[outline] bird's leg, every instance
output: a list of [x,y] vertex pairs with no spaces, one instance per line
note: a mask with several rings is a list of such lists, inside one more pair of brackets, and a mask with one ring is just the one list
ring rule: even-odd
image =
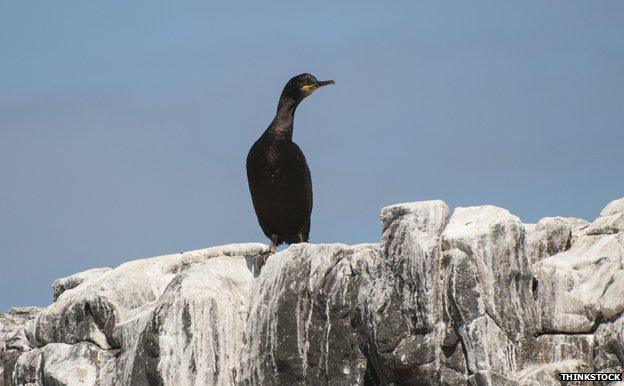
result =
[[271,245],[267,251],[258,255],[254,258],[254,270],[257,275],[259,275],[263,266],[266,262],[268,260],[269,256],[275,253],[277,244],[278,236],[273,234],[271,237]]

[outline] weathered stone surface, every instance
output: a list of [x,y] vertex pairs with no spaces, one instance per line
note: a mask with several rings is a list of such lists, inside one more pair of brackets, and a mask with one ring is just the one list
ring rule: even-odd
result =
[[471,375],[468,379],[468,385],[473,386],[516,386],[519,384],[517,382],[499,373],[489,370],[481,370]]
[[272,256],[264,267],[259,278],[251,289],[252,298],[245,333],[245,344],[241,368],[238,381],[243,384],[255,385],[328,384],[362,384],[367,377],[375,376],[367,373],[371,370],[366,351],[361,314],[358,305],[366,301],[358,291],[360,285],[365,285],[370,279],[369,268],[378,255],[376,245],[347,246],[338,244],[322,245],[298,244]]
[[20,355],[11,372],[11,378],[5,379],[8,385],[42,385],[43,369],[41,350],[36,349],[27,351]]
[[52,285],[53,291],[53,299],[55,302],[61,294],[67,290],[74,288],[86,280],[93,280],[97,278],[106,272],[111,270],[111,268],[104,267],[106,268],[98,268],[92,269],[71,275],[67,277],[61,278],[54,281]]
[[614,200],[605,207],[601,213],[599,218],[594,221],[588,228],[586,232],[590,235],[609,234],[618,233],[624,231],[624,198],[620,199]]
[[248,290],[252,280],[252,276],[243,257],[236,258],[223,256],[212,259],[203,265],[190,268],[173,279],[160,297],[149,316],[136,344],[129,350],[132,357],[132,373],[126,384],[151,384],[202,385],[211,384],[220,385],[233,383],[236,375],[236,369],[243,344],[243,334],[247,310]]
[[490,316],[486,314],[475,319],[460,327],[460,335],[466,348],[468,368],[473,373],[484,370],[493,370],[502,374],[513,372],[516,368],[515,346],[505,333]]
[[44,347],[32,350],[20,357],[16,365],[13,381],[19,385],[25,384],[34,385],[95,385],[110,384],[111,380],[107,378],[113,374],[114,364],[114,351],[101,349],[90,342],[81,342],[73,345],[61,343],[55,343],[49,344]]
[[474,262],[463,252],[457,249],[453,249],[446,252],[446,257],[449,262],[446,275],[448,279],[447,290],[448,312],[451,314],[453,323],[459,328],[473,320],[486,314],[486,311],[482,292],[477,279],[477,271]]
[[[157,301],[173,278],[193,265],[202,264],[214,257],[222,255],[250,255],[261,252],[264,246],[260,244],[248,244],[212,248],[190,252],[132,261],[98,275],[92,275],[78,286],[62,293],[55,302],[37,315],[35,327],[35,340],[37,345],[44,345],[48,343],[76,343],[82,341],[89,341],[111,347],[121,347],[121,342],[117,341],[114,333],[116,325],[123,322],[132,311],[147,303]],[[90,335],[95,331],[97,335]]]
[[531,349],[530,355],[535,363],[544,363],[544,364],[569,360],[576,360],[585,363],[587,368],[592,367],[594,359],[595,337],[591,334],[563,335],[559,334],[549,335],[542,335],[536,338]]
[[620,198],[612,201],[608,204],[605,207],[601,212],[600,215],[601,217],[613,215],[619,213],[623,213],[624,211],[624,197]]
[[9,385],[12,375],[13,368],[19,356],[26,351],[30,350],[30,346],[25,331],[26,324],[34,318],[40,310],[38,307],[25,307],[21,308],[13,308],[8,312],[4,314],[0,314],[0,385]]
[[616,321],[604,323],[599,326],[595,333],[594,364],[596,368],[606,372],[624,372],[624,316],[620,316]]
[[519,219],[503,209],[491,206],[456,208],[443,234],[443,243],[446,250],[458,249],[463,252],[474,265],[478,282],[486,312],[499,328],[515,343],[527,335],[534,333],[536,314],[535,301],[532,292],[532,275],[530,263],[525,251],[525,229]]
[[570,248],[586,230],[590,223],[581,219],[557,217],[548,217],[542,219],[536,224],[525,224],[526,236],[526,253],[532,263],[566,250]]
[[559,373],[564,372],[591,372],[592,370],[589,365],[585,362],[578,360],[569,359],[564,361],[535,365],[530,365],[514,375],[520,386],[560,386],[561,382],[559,378]]
[[240,244],[128,262],[116,268],[91,270],[57,280],[53,286],[56,302],[44,309],[19,309],[0,316],[1,386],[12,384],[187,385],[298,385],[321,384],[344,385],[557,385],[559,372],[624,372],[624,233],[621,222],[624,211],[624,198],[611,202],[593,223],[573,218],[551,217],[526,225],[506,210],[491,206],[456,208],[451,215],[443,201],[433,201],[399,204],[381,210],[383,232],[380,243],[350,246],[339,244],[296,244],[270,257],[259,277],[254,278],[250,269],[253,256],[266,250],[263,244]]
[[[60,292],[56,302],[41,311],[34,312],[29,323],[14,324],[13,329],[21,330],[22,354],[14,370],[6,353],[0,353],[1,359],[12,367],[5,374],[6,384],[89,384],[106,385],[129,384],[231,384],[236,375],[235,368],[239,360],[246,317],[249,289],[252,279],[249,262],[253,256],[266,250],[263,244],[239,244],[133,261],[116,268],[77,274],[56,282],[64,291]],[[0,316],[1,320],[11,317],[10,313]]]
[[621,232],[624,230],[624,212],[620,212],[615,214],[606,216],[602,216],[589,226],[587,230],[587,234],[591,235],[610,234]]
[[592,331],[603,317],[609,318],[613,317],[624,308],[624,296],[613,295],[621,288],[622,256],[624,245],[624,233],[603,235],[587,235],[580,238],[569,250],[539,261],[533,268],[535,280],[538,284],[538,300],[541,317],[541,330],[547,332],[587,333]]
[[444,356],[442,350],[445,329],[442,303],[445,291],[442,285],[443,279],[443,252],[441,248],[442,232],[448,222],[449,210],[443,201],[426,201],[422,202],[395,205],[384,208],[381,213],[383,232],[379,257],[375,261],[371,272],[372,283],[360,289],[366,301],[362,308],[368,332],[368,350],[376,377],[382,384],[399,383],[409,380],[417,384],[435,384],[440,376],[439,371]]

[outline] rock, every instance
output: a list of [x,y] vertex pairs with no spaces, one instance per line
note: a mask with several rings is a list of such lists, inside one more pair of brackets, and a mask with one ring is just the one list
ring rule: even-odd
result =
[[442,304],[445,291],[442,286],[443,256],[441,247],[442,232],[448,222],[449,210],[443,201],[426,201],[414,203],[394,205],[382,209],[383,230],[380,253],[371,270],[371,280],[360,287],[364,301],[361,307],[368,338],[370,360],[378,381],[385,384],[402,382],[405,378],[416,380],[421,384],[434,384],[439,376],[439,369],[444,356],[442,350],[445,329]]
[[486,370],[493,370],[501,374],[513,372],[516,368],[515,347],[513,343],[491,317],[486,314],[475,319],[460,327],[460,334],[463,343],[466,348],[467,356],[468,369],[473,373]]
[[604,318],[610,319],[620,314],[624,311],[624,293],[624,270],[618,270],[611,277],[611,282],[604,293],[601,298],[601,302],[599,307]]
[[471,375],[468,379],[468,385],[473,386],[517,386],[519,383],[503,375],[490,370],[481,370]]
[[10,378],[6,379],[6,385],[42,385],[43,381],[43,367],[41,351],[38,348],[33,350],[30,350],[20,355],[11,372],[12,373]]
[[589,235],[612,234],[617,233],[624,231],[624,211],[616,214],[605,216],[600,217],[589,226],[586,232]]
[[360,286],[370,281],[369,268],[377,257],[377,247],[373,245],[347,246],[338,244],[326,245],[297,244],[270,257],[259,278],[251,289],[252,298],[245,333],[245,343],[238,382],[249,385],[310,384],[362,384],[366,378],[374,375],[368,374],[371,370],[360,331],[363,327],[358,304],[366,301],[358,290]]
[[379,244],[296,244],[271,256],[257,279],[251,273],[253,257],[267,249],[262,244],[239,244],[127,262],[116,268],[90,270],[55,281],[53,287],[55,302],[46,308],[14,309],[0,316],[0,384],[167,385],[294,385],[317,384],[360,385],[557,385],[559,372],[624,372],[624,262],[623,199],[612,201],[594,222],[562,217],[543,218],[536,224],[525,224],[504,209],[491,206],[456,208],[451,216],[445,203],[433,201],[399,204],[383,208],[381,215],[383,233]]
[[615,200],[608,204],[601,212],[600,217],[591,224],[585,232],[590,235],[611,234],[622,232],[624,231],[624,198]]
[[557,217],[549,217],[541,219],[537,224],[525,224],[526,236],[526,252],[532,264],[542,259],[567,250],[575,243],[589,224],[587,221],[581,219]]
[[590,334],[564,335],[560,334],[546,335],[542,335],[536,338],[532,348],[531,356],[535,363],[552,363],[561,362],[567,360],[575,360],[585,363],[585,367],[592,368],[594,350],[595,346],[595,339],[594,335]]
[[50,343],[76,343],[82,341],[89,341],[99,344],[101,348],[112,347],[121,347],[121,342],[116,339],[115,327],[125,321],[132,311],[150,302],[155,303],[173,278],[193,265],[202,264],[215,256],[251,255],[261,252],[265,246],[260,244],[248,244],[212,248],[196,251],[128,262],[114,269],[95,275],[88,275],[89,279],[72,289],[68,290],[59,296],[57,301],[38,314],[35,323],[35,342],[40,346]]
[[596,368],[606,372],[624,372],[624,316],[620,316],[617,320],[601,324],[595,331],[594,362]]
[[114,352],[107,350],[103,350],[89,342],[81,342],[73,345],[58,343],[49,344],[42,348],[32,350],[20,357],[16,365],[13,381],[19,385],[27,384],[34,385],[99,385],[112,383],[110,377],[114,372]]
[[443,349],[444,356],[440,362],[440,368],[437,383],[443,385],[451,385],[466,384],[468,374],[466,360],[463,345],[458,339],[453,346],[446,345]]
[[24,307],[20,308],[13,308],[8,312],[4,314],[0,314],[0,385],[8,385],[12,377],[13,368],[19,356],[23,353],[31,349],[26,334],[25,328],[28,322],[33,320],[34,317],[39,313],[40,309],[36,307]]
[[540,261],[533,266],[533,270],[539,293],[538,300],[541,317],[541,330],[548,332],[590,333],[604,317],[611,318],[624,308],[624,297],[616,294],[622,285],[622,251],[624,247],[624,233],[616,234],[584,236],[569,250],[547,258]]
[[470,260],[466,254],[458,249],[453,249],[445,253],[449,263],[446,274],[448,281],[447,288],[448,310],[452,317],[452,321],[460,328],[473,320],[486,314],[486,310],[482,293],[477,278],[477,272],[475,264]]
[[131,377],[127,380],[127,384],[175,384],[180,385],[233,384],[235,377],[242,345],[231,342],[242,342],[247,310],[248,290],[252,280],[252,276],[243,257],[235,259],[231,257],[221,256],[212,259],[204,265],[190,268],[173,279],[158,300],[149,316],[136,344],[130,351],[133,365]]
[[[248,292],[252,279],[250,264],[254,256],[266,250],[263,244],[239,244],[133,261],[112,269],[92,270],[57,281],[57,288],[64,288],[52,305],[30,316],[31,322],[11,325],[21,331],[21,340],[25,348],[14,368],[5,352],[0,357],[11,369],[5,373],[6,384],[90,384],[105,385],[128,384],[227,384],[233,381],[242,346],[235,342],[241,342],[247,313]],[[1,320],[11,317],[10,313],[0,316]]]
[[[473,264],[486,312],[503,333],[515,342],[534,333],[536,315],[535,302],[532,292],[532,273],[529,259],[525,251],[525,229],[520,220],[504,209],[491,206],[479,206],[481,207],[456,208],[443,233],[443,248],[447,250],[456,249],[462,251]],[[508,296],[498,296],[502,293]],[[471,268],[469,275],[473,274]]]
[[536,365],[531,365],[514,375],[519,385],[524,386],[560,386],[561,382],[559,378],[559,373],[564,372],[591,372],[591,369],[586,362],[571,359],[558,362]]
[[85,271],[71,275],[67,277],[55,280],[52,285],[53,291],[53,299],[55,302],[61,294],[67,290],[74,288],[86,280],[95,280],[104,273],[111,270],[111,268],[96,268]]
[[600,216],[603,217],[613,215],[624,212],[624,197],[612,201],[601,211]]

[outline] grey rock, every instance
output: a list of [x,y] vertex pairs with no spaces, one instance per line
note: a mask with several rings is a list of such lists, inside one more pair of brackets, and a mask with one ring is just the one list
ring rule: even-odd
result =
[[271,256],[251,290],[252,298],[249,308],[241,368],[237,382],[250,385],[313,384],[363,384],[369,370],[365,344],[361,336],[364,332],[358,305],[366,300],[358,290],[360,286],[370,281],[370,267],[378,255],[377,245],[346,246],[338,244],[324,245],[296,244],[284,251]]
[[539,261],[533,267],[534,275],[539,291],[538,302],[541,315],[541,331],[554,332],[586,333],[594,330],[603,317],[612,318],[624,309],[624,297],[617,293],[622,287],[622,251],[624,247],[624,233],[613,235],[589,235],[581,237],[569,250]]
[[536,224],[525,224],[526,236],[526,252],[531,262],[534,263],[545,258],[570,249],[572,245],[580,236],[584,234],[585,230],[590,224],[586,221],[581,219],[557,217],[548,217],[542,219]]
[[624,372],[624,316],[620,316],[616,321],[603,323],[595,330],[594,363],[596,368],[604,371],[613,372]]
[[477,278],[477,272],[475,264],[468,257],[465,253],[457,249],[454,249],[446,252],[446,257],[449,262],[446,275],[448,279],[447,289],[448,309],[455,324],[460,327],[469,322],[477,318],[486,314],[486,310],[482,293]]
[[105,268],[98,268],[92,269],[71,275],[67,277],[61,278],[54,281],[52,285],[53,293],[53,299],[55,302],[61,294],[67,290],[74,288],[86,280],[93,280],[100,276],[104,273],[111,270],[111,268]]
[[40,309],[36,307],[17,307],[4,314],[0,314],[0,385],[7,385],[11,384],[13,369],[19,356],[31,349],[25,330],[26,324],[30,321],[39,313]]
[[466,361],[463,344],[458,340],[453,347],[446,345],[443,349],[444,355],[440,362],[440,368],[437,383],[443,385],[463,385],[467,383],[467,378],[468,374]]
[[613,215],[624,212],[624,197],[622,198],[611,201],[601,212],[600,215],[601,217]]
[[414,203],[394,205],[382,209],[383,232],[379,258],[375,260],[371,272],[372,280],[360,289],[367,301],[361,305],[368,338],[367,343],[371,367],[377,381],[383,384],[402,383],[407,379],[416,384],[435,384],[440,376],[441,363],[444,357],[442,348],[446,330],[442,305],[445,291],[442,285],[443,253],[441,247],[441,234],[448,221],[449,209],[443,201],[427,201]]
[[624,198],[615,200],[610,203],[602,210],[599,218],[598,218],[587,228],[586,233],[590,235],[611,234],[624,232]]
[[31,385],[96,385],[107,384],[111,381],[108,377],[112,374],[114,366],[114,352],[110,350],[103,350],[88,341],[71,345],[62,343],[52,343],[40,348],[32,350],[21,356],[17,362],[13,378],[14,383],[20,385],[26,384]]
[[133,261],[112,269],[91,270],[57,280],[53,286],[55,302],[44,309],[13,310],[0,316],[0,357],[2,386],[16,384],[179,385],[301,385],[318,384],[349,385],[557,385],[559,372],[624,372],[624,233],[622,229],[624,198],[611,202],[592,224],[580,219],[558,217],[544,218],[536,224],[525,224],[504,209],[491,206],[456,208],[451,215],[443,201],[433,201],[399,204],[383,208],[381,215],[383,233],[379,244],[296,244],[271,256],[257,279],[252,276],[250,261],[267,247],[260,244],[239,244]]
[[571,335],[553,334],[555,335],[548,334],[537,337],[533,343],[530,355],[534,363],[546,364],[556,362],[560,362],[568,360],[575,360],[586,364],[586,367],[593,368],[594,357],[595,339],[594,334],[577,334]]
[[473,262],[486,312],[490,317],[512,341],[516,342],[526,336],[534,333],[536,314],[536,306],[532,290],[532,273],[529,259],[525,251],[525,229],[520,220],[504,209],[491,206],[456,208],[443,234],[443,245],[446,250],[459,249]]
[[266,248],[263,244],[245,244],[212,248],[184,253],[131,261],[116,268],[90,277],[76,287],[63,293],[54,303],[38,314],[35,323],[35,341],[40,346],[50,343],[76,343],[82,341],[92,341],[102,348],[113,347],[121,347],[122,342],[116,340],[115,330],[117,325],[123,323],[133,311],[147,303],[156,302],[172,279],[178,274],[195,265],[200,265],[217,256],[239,255],[243,256],[252,255],[260,252]]
[[132,372],[126,380],[127,384],[174,384],[181,385],[232,384],[236,376],[236,370],[242,345],[248,298],[248,289],[251,284],[252,276],[243,257],[236,258],[221,256],[212,259],[204,265],[193,267],[177,275],[168,285],[151,312],[138,338],[137,344],[132,346],[127,356],[132,357]]
[[620,212],[615,214],[606,216],[602,216],[595,220],[588,228],[586,232],[590,235],[611,234],[622,232],[624,231],[624,212]]
[[564,372],[591,372],[592,370],[590,366],[585,362],[578,360],[571,359],[563,361],[534,365],[530,365],[524,369],[514,374],[515,378],[520,386],[560,386],[561,382],[559,378],[559,373]]
[[473,386],[517,386],[518,382],[505,376],[502,374],[489,370],[480,370],[473,374],[468,378],[468,385]]
[[[267,250],[263,244],[239,244],[133,261],[110,270],[90,271],[86,274],[77,274],[56,283],[64,283],[64,290],[53,304],[42,310],[34,310],[29,320],[11,324],[13,330],[21,331],[21,343],[25,347],[15,365],[6,352],[0,352],[0,359],[10,367],[6,374],[13,374],[5,384],[89,384],[106,385],[129,384],[231,384],[236,374],[247,311],[248,296],[252,278],[248,262],[257,254]],[[13,313],[0,315],[0,321],[13,316]]]
[[493,370],[503,374],[513,372],[516,368],[515,346],[505,333],[490,316],[486,314],[475,319],[460,328],[460,334],[466,348],[468,368],[472,373],[484,370]]
[[19,356],[12,370],[12,376],[7,381],[6,385],[41,385],[43,376],[43,360],[40,349],[35,349],[25,352]]

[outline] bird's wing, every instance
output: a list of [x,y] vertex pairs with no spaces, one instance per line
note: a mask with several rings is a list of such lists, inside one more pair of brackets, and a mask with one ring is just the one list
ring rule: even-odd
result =
[[301,182],[305,191],[306,195],[307,212],[311,214],[313,203],[313,193],[311,175],[306,159],[304,154],[298,146],[298,145],[293,142],[293,154],[296,161],[295,166],[303,172],[304,178]]

